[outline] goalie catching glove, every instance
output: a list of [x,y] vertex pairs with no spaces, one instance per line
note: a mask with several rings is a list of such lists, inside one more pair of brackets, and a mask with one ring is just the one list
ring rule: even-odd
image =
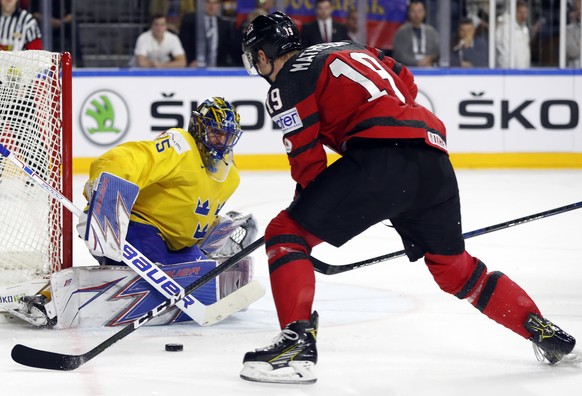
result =
[[131,210],[139,193],[139,187],[132,183],[112,174],[103,172],[96,180],[87,182],[84,193],[89,202],[89,208],[87,212],[80,216],[77,229],[92,255],[98,257],[106,257],[115,261],[122,261],[123,248],[127,234]]
[[211,230],[199,244],[200,249],[210,258],[215,259],[227,258],[232,256],[237,253],[250,244],[255,240],[258,233],[258,229],[256,220],[252,214],[244,214],[234,211],[230,211],[224,216],[218,216],[215,221]]

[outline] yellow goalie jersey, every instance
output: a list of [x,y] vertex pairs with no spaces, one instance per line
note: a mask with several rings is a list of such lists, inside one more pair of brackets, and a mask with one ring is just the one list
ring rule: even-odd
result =
[[155,140],[124,143],[106,152],[91,164],[89,184],[103,172],[112,173],[139,186],[140,192],[132,209],[131,220],[155,226],[160,232],[170,250],[177,250],[194,245],[207,234],[222,207],[239,185],[240,180],[238,172],[233,163],[223,181],[218,181],[208,175],[195,140],[186,130],[175,128],[162,133]]

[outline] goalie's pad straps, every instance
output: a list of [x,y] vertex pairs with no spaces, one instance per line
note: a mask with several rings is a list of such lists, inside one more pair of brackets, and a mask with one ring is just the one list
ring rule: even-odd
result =
[[95,181],[88,212],[84,240],[93,255],[107,257],[115,261],[122,261],[122,247],[125,241],[129,224],[130,213],[139,192],[139,187],[135,184],[109,173],[103,172]]

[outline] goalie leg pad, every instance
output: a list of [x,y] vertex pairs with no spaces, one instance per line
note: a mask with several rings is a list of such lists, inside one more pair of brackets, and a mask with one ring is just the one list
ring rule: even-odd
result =
[[[128,267],[122,266],[90,266],[86,267],[74,267],[54,273],[51,277],[52,300],[54,304],[58,319],[55,328],[62,329],[79,327],[118,326],[132,322],[163,302],[166,298]],[[160,266],[168,277],[172,278],[184,288],[217,266],[214,260],[199,260],[193,262]],[[193,293],[194,297],[206,306],[217,302],[217,287],[216,280],[211,280]],[[158,325],[190,320],[186,314],[175,307],[174,308],[148,322],[147,325]],[[163,281],[160,273],[156,273],[156,280]]]
[[244,286],[248,284],[253,279],[253,262],[252,258],[244,258],[228,270],[219,275],[219,298],[221,299]]

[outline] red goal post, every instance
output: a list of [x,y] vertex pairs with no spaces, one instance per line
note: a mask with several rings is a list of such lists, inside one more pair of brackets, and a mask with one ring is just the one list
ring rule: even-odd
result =
[[[72,201],[72,61],[69,53],[53,53],[45,51],[22,51],[10,52],[0,51],[0,142],[31,168],[50,185]],[[0,158],[0,285],[8,285],[44,277],[61,269],[72,267],[72,214],[51,198],[45,190],[36,185],[21,171],[4,158]]]

